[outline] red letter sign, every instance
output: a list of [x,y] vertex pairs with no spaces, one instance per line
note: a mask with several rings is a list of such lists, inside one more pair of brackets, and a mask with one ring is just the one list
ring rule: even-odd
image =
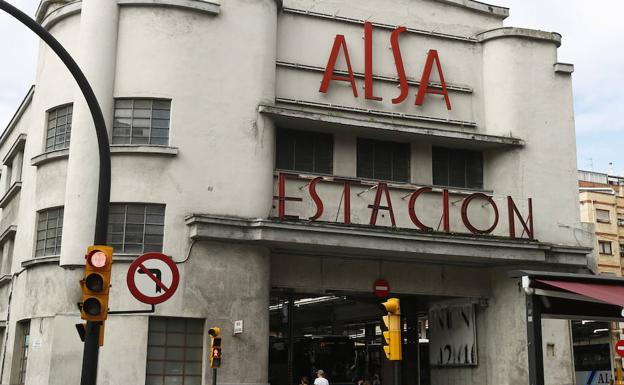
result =
[[532,213],[532,199],[528,197],[528,217],[526,221],[524,220],[514,202],[512,198],[509,195],[507,199],[508,201],[509,229],[510,237],[515,239],[515,218],[514,213],[516,214],[521,223],[523,227],[523,235],[525,231],[529,239],[533,240],[534,238],[533,222]]
[[315,203],[317,209],[315,214],[308,220],[316,220],[322,216],[324,208],[323,203],[316,191],[316,184],[324,178],[321,177],[315,177],[309,184],[309,192],[311,197]]
[[433,188],[427,187],[423,187],[415,191],[411,195],[408,206],[408,210],[410,218],[419,230],[428,231],[432,231],[433,229],[423,224],[419,219],[416,214],[415,209],[415,203],[417,199],[422,193],[427,192],[431,192]]
[[[346,81],[351,83],[354,95],[356,97],[358,96],[354,76],[350,62],[348,51],[344,35],[336,35],[334,43],[326,69],[324,75],[319,92],[327,93],[328,88],[331,80]],[[341,46],[344,52],[348,71],[348,76],[339,75],[335,75],[334,70]]]
[[374,96],[373,89],[373,63],[372,52],[373,54],[372,39],[373,25],[369,22],[365,22],[365,38],[364,36],[365,42],[365,98],[371,100],[381,101],[383,99],[380,97]]
[[392,104],[398,104],[404,101],[407,97],[409,93],[409,87],[407,81],[399,44],[398,38],[401,33],[407,30],[405,27],[399,27],[393,31],[391,35],[391,44],[398,76],[400,84],[401,94],[396,98],[392,99]]
[[[461,214],[462,220],[465,226],[474,234],[490,234],[496,227],[498,223],[499,219],[499,214],[498,209],[495,203],[492,198],[482,193],[474,193],[465,198],[462,204],[461,210]],[[479,229],[472,225],[469,219],[468,214],[468,208],[471,201],[476,198],[481,198],[487,200],[490,204],[494,211],[495,216],[494,218],[494,222],[490,228],[483,230]]]
[[[451,105],[444,79],[443,73],[438,55],[437,50],[430,50],[428,54],[425,66],[420,83],[415,105],[419,105],[419,106],[423,104],[426,92],[427,93],[444,95],[446,103],[447,109],[451,111]],[[429,81],[434,62],[435,62],[438,70],[442,90],[429,89]]]
[[[391,219],[392,227],[396,227],[396,224],[391,201],[390,195],[388,187],[386,183],[378,183],[374,204],[372,205],[367,206],[373,209],[371,213],[370,224],[372,226],[376,225],[377,216],[380,209],[388,210]],[[387,202],[387,206],[380,206],[382,195],[384,192]]]
[[273,199],[278,201],[278,219],[285,219],[287,218],[292,219],[297,219],[300,217],[285,214],[285,205],[286,201],[302,201],[302,198],[291,197],[287,197],[285,191],[285,182],[286,174],[280,173],[278,177],[278,195],[273,197]]

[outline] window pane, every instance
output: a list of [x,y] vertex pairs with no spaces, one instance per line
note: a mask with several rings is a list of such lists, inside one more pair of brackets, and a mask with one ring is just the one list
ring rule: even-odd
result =
[[112,204],[109,220],[107,240],[117,245],[115,251],[119,253],[141,253],[145,251],[162,251],[162,247],[164,232],[164,213],[165,209],[164,205],[150,204]]
[[276,168],[281,169],[307,172],[328,173],[332,173],[333,157],[333,135],[315,132],[279,129],[278,128],[276,142]]
[[482,152],[466,150],[437,147],[432,147],[432,163],[433,183],[436,185],[458,187],[479,189],[483,188],[483,158]]
[[113,144],[145,144],[168,145],[170,109],[170,101],[166,100],[138,99],[117,99],[115,105],[115,121],[112,140]]
[[39,256],[56,255],[60,254],[62,236],[62,218],[63,208],[52,208],[50,209],[42,210],[38,212],[37,231],[37,239],[35,252],[35,256]]
[[409,171],[410,153],[409,144],[382,141],[360,138],[358,138],[357,147],[357,177],[364,178],[405,182],[409,181]]
[[48,120],[45,145],[45,150],[49,151],[57,149],[69,148],[69,133],[71,129],[71,122],[72,116],[70,112],[72,107],[69,104],[64,106],[60,106],[48,111]]

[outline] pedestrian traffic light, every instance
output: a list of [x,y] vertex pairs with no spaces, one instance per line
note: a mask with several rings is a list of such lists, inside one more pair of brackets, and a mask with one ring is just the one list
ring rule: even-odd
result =
[[384,351],[388,359],[394,361],[400,361],[402,358],[402,345],[401,328],[400,305],[399,299],[395,298],[391,298],[381,304],[382,310],[388,314],[382,317],[386,330],[382,332],[386,345],[383,346]]
[[80,283],[82,289],[81,318],[87,321],[96,322],[101,322],[106,320],[108,312],[108,303],[111,274],[113,248],[106,246],[90,246],[87,251],[84,276]]
[[211,337],[210,358],[210,368],[219,368],[221,365],[221,333],[219,327],[214,327],[208,330]]

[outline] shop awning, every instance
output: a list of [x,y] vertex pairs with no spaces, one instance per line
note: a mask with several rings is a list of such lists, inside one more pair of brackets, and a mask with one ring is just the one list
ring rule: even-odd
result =
[[624,286],[618,285],[608,284],[567,281],[540,279],[535,280],[556,288],[561,289],[613,305],[624,307]]

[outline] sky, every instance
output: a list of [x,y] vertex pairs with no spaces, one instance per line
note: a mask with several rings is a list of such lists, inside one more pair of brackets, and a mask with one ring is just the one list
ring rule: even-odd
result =
[[[624,106],[624,73],[624,23],[621,17],[624,12],[624,0],[491,0],[493,4],[510,8],[510,16],[505,21],[506,26],[523,27],[558,32],[563,35],[563,41],[558,53],[559,61],[575,64],[575,71],[573,75],[578,167],[582,169],[603,172],[610,172],[609,162],[613,163],[613,173],[624,176],[624,119],[620,119],[620,109]],[[30,86],[34,82],[38,42],[32,33],[11,18],[0,12],[0,51],[2,55],[0,62],[0,129],[4,129]],[[32,16],[40,0],[10,0],[10,2]]]

